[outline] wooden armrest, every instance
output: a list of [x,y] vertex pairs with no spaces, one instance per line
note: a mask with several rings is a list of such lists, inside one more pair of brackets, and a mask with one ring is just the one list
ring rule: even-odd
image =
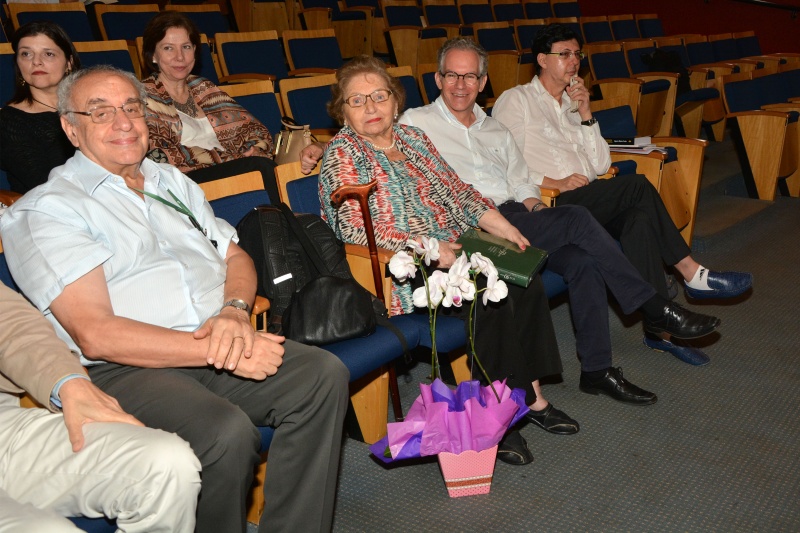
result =
[[[368,248],[364,245],[359,245],[347,243],[345,245],[345,251],[347,255],[352,255],[357,257],[368,258],[370,257]],[[385,248],[379,247],[377,249],[379,262],[382,264],[387,264],[395,252]]]
[[781,103],[769,104],[761,106],[761,110],[772,111],[784,111],[788,112],[795,111],[800,111],[800,105],[798,105],[800,102],[787,102],[785,103]]
[[[261,296],[256,296],[250,318],[251,324],[254,329],[258,331],[258,317],[265,314],[270,307],[270,303],[268,299]],[[262,324],[262,331],[266,331],[267,327],[267,321],[265,315]]]
[[560,191],[557,189],[542,187],[540,185],[541,196],[544,200],[545,196],[547,198],[556,198],[560,195]]
[[619,169],[617,166],[611,165],[606,173],[597,176],[597,179],[610,179],[618,175],[619,173]]
[[667,78],[676,79],[680,77],[680,74],[672,72],[663,72],[657,71],[655,72],[650,72],[642,73],[634,75],[634,79],[642,79],[649,78],[647,79],[660,78]]
[[334,69],[324,68],[320,67],[318,68],[309,68],[295,69],[288,72],[289,77],[305,77],[317,75],[322,74],[333,74],[337,71]]
[[760,116],[767,117],[780,117],[784,119],[784,120],[788,120],[788,112],[771,111],[761,110],[754,110],[750,111],[745,111],[730,113],[726,116],[729,118],[748,117],[756,117]]
[[270,309],[270,302],[267,298],[260,296],[256,296],[252,312],[251,314],[257,315],[265,312]]
[[643,81],[635,78],[606,78],[601,80],[594,80],[592,84],[597,84],[604,85],[602,84],[622,83],[626,83],[643,84]]
[[652,137],[651,142],[656,145],[661,147],[668,146],[683,145],[708,146],[709,141],[702,139],[679,137]]
[[23,195],[13,191],[4,190],[0,190],[0,201],[7,206],[11,205]]
[[221,84],[228,83],[244,83],[258,81],[275,81],[276,77],[270,74],[254,73],[242,73],[236,74],[218,77]]
[[419,32],[422,28],[416,26],[400,25],[398,26],[394,26],[388,27],[384,29],[384,33],[389,33],[396,30],[413,30]]

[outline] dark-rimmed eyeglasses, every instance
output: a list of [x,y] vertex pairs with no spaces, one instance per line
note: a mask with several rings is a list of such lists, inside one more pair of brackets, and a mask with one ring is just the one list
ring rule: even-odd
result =
[[129,119],[141,118],[145,115],[145,104],[140,100],[134,100],[117,107],[109,105],[107,106],[99,106],[86,111],[80,111],[74,110],[66,111],[66,113],[73,113],[90,117],[92,122],[100,124],[112,122],[116,115],[118,109],[122,109],[125,115]]
[[480,78],[479,74],[473,73],[458,74],[452,71],[446,71],[448,72],[441,73],[440,71],[440,75],[443,79],[446,84],[451,85],[455,84],[459,79],[463,79],[463,80],[466,85],[473,86],[477,84]]
[[351,108],[355,108],[364,106],[369,98],[375,104],[386,102],[393,93],[393,91],[386,89],[379,89],[367,95],[355,94],[344,100]]
[[545,52],[546,55],[557,55],[560,59],[564,60],[568,60],[575,56],[578,60],[582,60],[587,56],[584,52],[580,50],[576,51],[567,50],[563,50],[559,52]]

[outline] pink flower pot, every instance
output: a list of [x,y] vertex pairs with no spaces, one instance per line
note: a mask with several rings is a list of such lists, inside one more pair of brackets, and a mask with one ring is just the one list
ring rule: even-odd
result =
[[447,489],[450,497],[468,496],[489,493],[491,485],[498,446],[493,447],[479,452],[469,450],[458,454],[442,452],[437,455]]

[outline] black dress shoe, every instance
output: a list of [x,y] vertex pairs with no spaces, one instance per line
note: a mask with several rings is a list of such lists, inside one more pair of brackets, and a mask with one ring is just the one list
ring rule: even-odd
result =
[[657,399],[656,395],[640,388],[626,380],[623,376],[621,367],[609,367],[601,378],[593,379],[584,373],[581,374],[579,387],[582,392],[597,395],[602,393],[609,396],[618,401],[635,405],[649,405],[655,403]]
[[524,438],[520,435],[518,431],[514,430],[506,435],[499,444],[497,454],[497,459],[511,465],[519,466],[526,465],[532,462],[534,458],[528,447]]
[[547,431],[551,433],[562,435],[570,435],[579,432],[579,424],[565,413],[553,407],[550,403],[546,408],[540,411],[529,410],[524,417],[529,421]]
[[704,336],[714,331],[721,322],[719,318],[693,312],[673,302],[665,305],[661,316],[656,320],[645,318],[644,323],[644,328],[646,332],[658,335],[662,333],[667,333],[679,339],[691,339]]

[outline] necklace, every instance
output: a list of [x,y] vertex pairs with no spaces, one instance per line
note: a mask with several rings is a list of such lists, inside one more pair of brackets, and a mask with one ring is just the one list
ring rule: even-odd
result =
[[387,147],[382,147],[370,142],[370,145],[376,150],[382,151],[385,152],[390,150],[394,148],[396,144],[396,140],[393,136],[392,143]]
[[185,103],[180,103],[173,99],[173,102],[177,110],[193,118],[197,118],[198,112],[194,99],[190,93]]
[[44,106],[57,111],[57,108],[44,103],[40,101],[35,98],[31,97],[33,101],[34,101]]

